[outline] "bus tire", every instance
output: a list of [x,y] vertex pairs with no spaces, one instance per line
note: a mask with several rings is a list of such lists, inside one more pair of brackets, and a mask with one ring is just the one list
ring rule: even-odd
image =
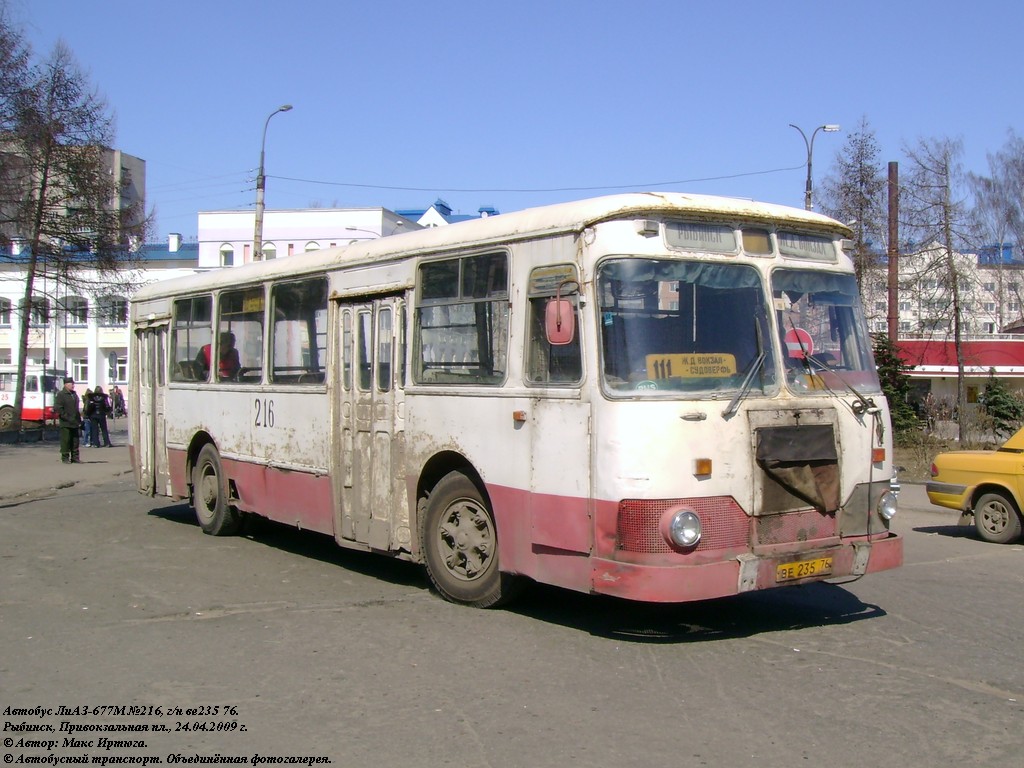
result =
[[216,536],[232,535],[238,531],[242,517],[230,503],[227,479],[222,469],[219,453],[213,444],[207,444],[200,451],[193,473],[193,498],[197,519],[204,533]]
[[979,537],[988,542],[1001,544],[1013,542],[1020,537],[1022,530],[1021,517],[1013,501],[1004,494],[996,492],[983,495],[974,507],[975,527]]
[[451,472],[439,481],[427,498],[425,514],[420,518],[420,531],[427,573],[432,583],[442,597],[452,602],[483,608],[496,606],[512,597],[514,577],[499,571],[496,529],[493,513],[477,485],[462,472]]
[[0,430],[6,430],[12,427],[14,417],[14,408],[9,406],[0,407]]

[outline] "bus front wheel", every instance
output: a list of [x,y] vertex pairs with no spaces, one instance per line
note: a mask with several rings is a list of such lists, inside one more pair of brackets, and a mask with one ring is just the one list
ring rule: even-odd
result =
[[441,596],[450,601],[482,608],[496,606],[512,597],[514,577],[499,571],[496,531],[493,513],[477,485],[461,472],[451,472],[439,481],[427,499],[425,512],[420,521],[420,531],[427,571],[431,581]]
[[193,473],[193,487],[194,505],[198,521],[204,533],[217,536],[230,535],[237,532],[241,522],[239,513],[230,505],[227,479],[222,469],[218,451],[211,443],[201,449]]
[[14,408],[9,406],[0,407],[0,430],[7,430],[12,426],[14,418]]

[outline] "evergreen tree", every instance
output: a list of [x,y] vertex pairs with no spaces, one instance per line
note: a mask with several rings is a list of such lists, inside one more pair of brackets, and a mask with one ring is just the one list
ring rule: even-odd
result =
[[1001,380],[995,378],[995,369],[990,369],[989,378],[983,393],[983,407],[986,414],[991,419],[994,432],[1001,436],[1008,436],[1019,429],[1024,418],[1024,404],[1010,393]]
[[909,402],[910,382],[907,373],[913,366],[908,365],[899,357],[896,347],[887,335],[880,335],[875,339],[874,352],[878,374],[883,392],[888,400],[894,433],[898,436],[917,429],[918,419]]

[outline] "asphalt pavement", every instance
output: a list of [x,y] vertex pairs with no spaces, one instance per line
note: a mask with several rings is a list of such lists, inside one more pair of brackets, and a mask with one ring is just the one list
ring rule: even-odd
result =
[[63,464],[60,457],[59,430],[47,429],[36,439],[20,442],[0,444],[0,504],[26,498],[39,498],[54,494],[59,490],[79,485],[94,485],[109,481],[117,476],[131,472],[128,444],[128,419],[108,420],[108,426],[112,447],[80,447],[81,463]]

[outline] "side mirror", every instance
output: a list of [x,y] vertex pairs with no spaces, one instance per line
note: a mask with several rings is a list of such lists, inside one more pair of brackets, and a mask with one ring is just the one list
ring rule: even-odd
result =
[[571,300],[557,297],[549,300],[546,305],[545,312],[545,328],[547,342],[553,346],[564,346],[572,343],[575,336],[575,309]]

